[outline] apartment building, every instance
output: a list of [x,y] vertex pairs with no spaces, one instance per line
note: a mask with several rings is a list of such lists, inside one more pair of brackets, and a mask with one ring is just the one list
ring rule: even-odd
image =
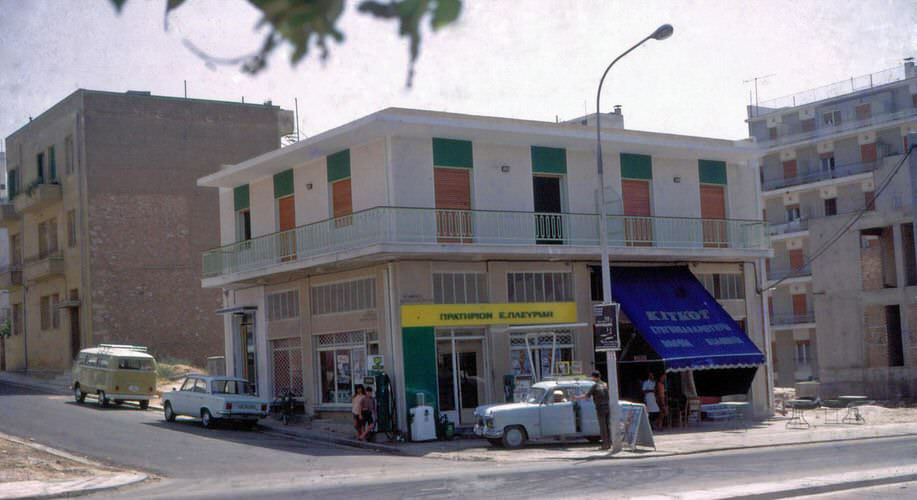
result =
[[203,364],[207,355],[219,354],[223,324],[212,315],[221,302],[220,292],[200,289],[200,252],[219,243],[217,194],[197,187],[196,179],[222,163],[233,163],[277,148],[293,122],[289,113],[269,104],[258,105],[153,96],[148,92],[117,93],[78,89],[6,138],[9,197],[0,207],[0,225],[9,231],[10,265],[0,273],[0,288],[10,290],[12,334],[5,342],[5,369],[65,371],[80,348],[105,342],[148,345],[153,353]]
[[222,290],[227,372],[250,379],[266,397],[290,391],[304,398],[310,411],[349,419],[351,391],[366,377],[369,358],[391,377],[402,430],[407,410],[425,401],[460,426],[470,425],[475,405],[511,400],[520,388],[544,378],[606,369],[604,352],[596,356],[593,344],[593,305],[601,301],[599,227],[609,232],[613,288],[623,312],[620,376],[622,395],[640,401],[639,383],[648,371],[669,372],[672,388],[680,390],[679,379],[696,381],[698,393],[713,395],[741,393],[750,396],[758,412],[768,412],[767,372],[760,369],[767,345],[755,270],[770,253],[759,209],[752,143],[625,130],[621,110],[602,116],[609,218],[601,225],[597,215],[594,114],[567,124],[389,108],[292,145],[233,165],[198,180],[199,185],[218,189],[222,245],[203,254],[203,287]]
[[[768,298],[775,378],[778,385],[789,386],[804,380],[819,380],[823,397],[846,393],[864,393],[876,398],[917,397],[917,306],[913,286],[917,284],[914,253],[913,220],[909,175],[905,164],[879,198],[874,194],[901,161],[908,147],[907,134],[917,131],[917,70],[911,60],[903,65],[749,107],[749,132],[761,149],[759,162],[763,216],[768,223],[774,254],[767,264],[768,281],[773,288]],[[830,241],[861,211],[867,212],[834,243]]]

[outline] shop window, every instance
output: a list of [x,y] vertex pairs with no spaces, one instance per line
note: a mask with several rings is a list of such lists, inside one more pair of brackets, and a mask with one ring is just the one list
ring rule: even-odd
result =
[[297,337],[292,339],[272,340],[271,345],[273,378],[272,379],[274,398],[281,397],[289,393],[296,397],[303,397],[302,350],[301,340]]
[[507,274],[508,301],[512,303],[527,302],[565,302],[574,300],[574,294],[572,273],[558,272],[511,272]]
[[319,397],[322,404],[349,404],[356,385],[362,384],[363,379],[366,374],[366,356],[379,353],[378,335],[374,332],[357,331],[317,335],[314,342],[318,359],[317,367],[319,371],[320,389],[321,393]]
[[488,299],[486,279],[486,274],[482,273],[433,273],[434,304],[466,304],[487,303]]
[[533,376],[537,381],[548,377],[570,374],[573,369],[574,353],[574,338],[570,332],[551,333],[528,334],[524,333],[512,334],[510,338],[510,358],[513,374],[517,376]]
[[311,306],[313,315],[317,315],[348,312],[375,309],[375,278],[366,278],[351,281],[315,286],[311,287]]
[[267,315],[268,321],[274,321],[299,318],[299,290],[291,290],[277,293],[267,294],[265,298],[266,302]]

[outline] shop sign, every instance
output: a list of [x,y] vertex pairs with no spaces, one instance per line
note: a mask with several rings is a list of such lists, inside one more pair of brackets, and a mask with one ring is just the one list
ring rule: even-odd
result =
[[522,303],[423,305],[401,305],[402,327],[441,326],[472,326],[497,324],[520,325],[563,323],[576,323],[576,302],[561,302],[557,303]]
[[610,304],[602,304],[594,306],[595,323],[594,328],[594,346],[596,352],[603,352],[620,350],[619,323],[619,304],[612,303]]
[[384,360],[383,355],[367,355],[367,371],[370,372],[376,371],[380,372],[384,370]]

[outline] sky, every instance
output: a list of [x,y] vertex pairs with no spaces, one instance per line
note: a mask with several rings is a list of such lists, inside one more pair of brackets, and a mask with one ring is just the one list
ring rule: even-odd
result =
[[0,0],[0,137],[5,137],[78,88],[115,91],[147,90],[159,95],[181,96],[187,80],[188,97],[253,102],[269,101],[291,110],[298,98],[301,133],[307,137],[389,106],[394,106],[550,121],[576,118],[595,106],[595,93],[602,71],[613,58],[663,23],[672,23],[676,33],[666,41],[650,41],[617,64],[604,83],[603,111],[622,104],[626,128],[734,139],[747,137],[745,119],[752,77],[772,75],[758,83],[761,101],[900,65],[904,57],[917,56],[917,4],[914,0],[798,1],[465,0],[460,22],[436,32],[426,31],[412,89],[405,86],[408,57],[407,41],[397,36],[397,25],[356,13],[357,1],[349,1],[339,26],[347,38],[343,44],[332,44],[330,58],[324,63],[314,56],[291,68],[288,47],[274,52],[267,69],[253,77],[232,66],[210,67],[185,47],[186,40],[214,55],[230,57],[253,52],[264,34],[255,30],[259,13],[243,0],[191,0],[168,16],[168,30],[164,25],[164,0],[129,0],[119,16],[109,0]]

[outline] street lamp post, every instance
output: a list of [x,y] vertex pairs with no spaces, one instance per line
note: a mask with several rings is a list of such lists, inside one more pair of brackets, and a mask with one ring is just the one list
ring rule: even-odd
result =
[[[612,301],[610,270],[605,199],[605,191],[601,136],[601,110],[600,103],[602,87],[604,80],[612,66],[619,60],[650,39],[663,40],[671,36],[674,30],[670,24],[664,24],[658,28],[651,34],[634,45],[611,62],[603,73],[599,83],[596,100],[596,155],[599,190],[599,228],[601,255],[601,269],[603,292],[603,302],[609,305]],[[611,414],[612,453],[618,453],[622,448],[622,440],[619,427],[620,413],[616,358],[615,351],[608,350],[606,354],[608,373],[608,382],[610,394]]]

